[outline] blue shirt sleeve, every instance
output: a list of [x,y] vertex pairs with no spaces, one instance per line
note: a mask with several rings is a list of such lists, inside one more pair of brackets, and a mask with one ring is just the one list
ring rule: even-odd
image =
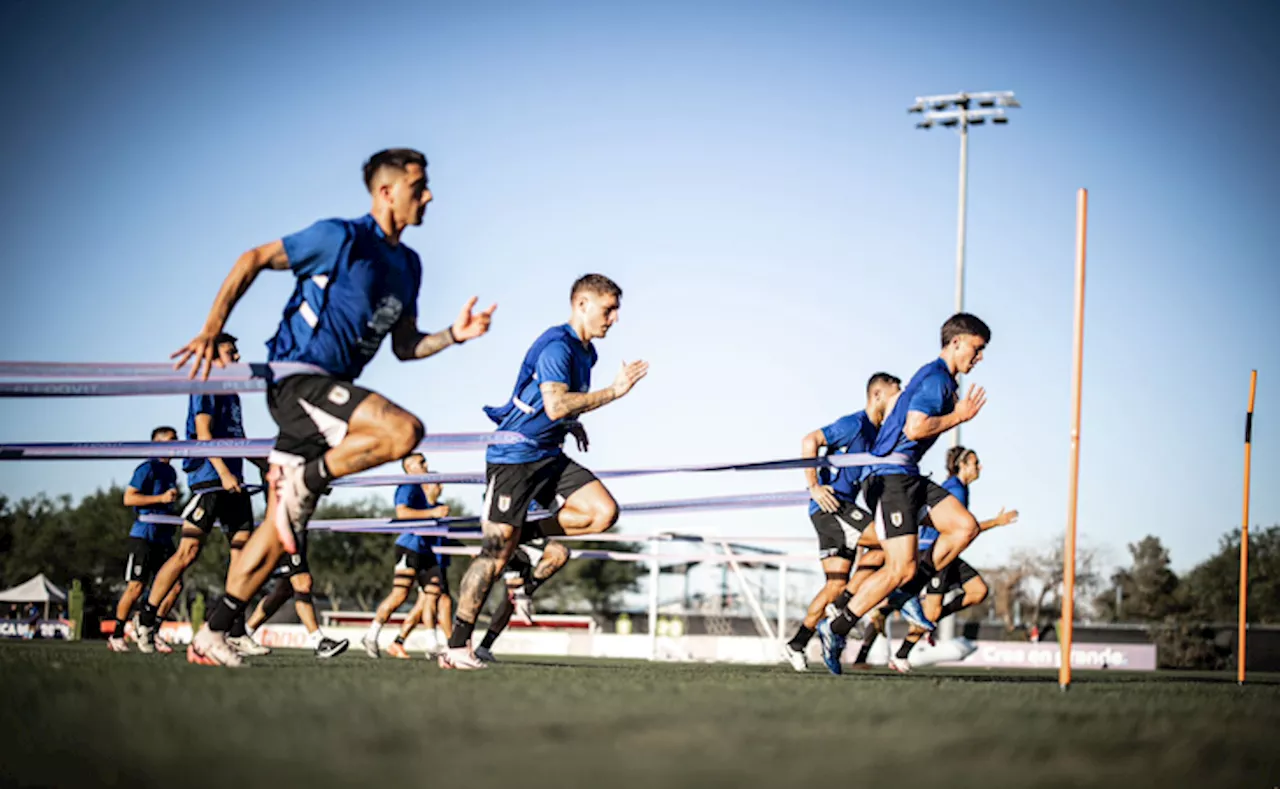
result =
[[929,376],[920,382],[920,386],[912,397],[908,405],[908,411],[920,412],[930,417],[942,415],[944,398],[943,380],[938,376]]
[[191,395],[190,404],[189,408],[192,415],[203,414],[214,415],[215,411],[214,400],[214,396],[209,394]]
[[137,467],[134,471],[128,486],[129,487],[142,492],[151,476],[149,462],[145,462]]
[[833,423],[821,429],[828,446],[832,448],[846,447],[851,444],[858,435],[861,427],[860,421],[853,414],[842,418]]
[[544,348],[539,356],[536,367],[537,377],[539,384],[551,382],[556,382],[571,385],[570,377],[572,366],[572,353],[566,342],[551,342]]
[[417,486],[410,484],[403,484],[396,487],[394,502],[396,506],[412,506],[411,501],[413,497],[413,491]]
[[316,222],[307,228],[283,238],[282,242],[291,267],[296,276],[302,278],[320,275],[329,276],[336,266],[340,251],[350,234],[346,223],[338,219],[330,219]]

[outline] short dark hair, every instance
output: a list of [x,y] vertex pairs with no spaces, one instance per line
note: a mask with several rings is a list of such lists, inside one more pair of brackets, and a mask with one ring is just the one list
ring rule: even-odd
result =
[[225,343],[238,344],[238,338],[226,332],[222,332],[215,337],[214,344],[215,348],[220,345]]
[[590,291],[600,295],[613,295],[620,300],[622,296],[622,289],[612,280],[604,275],[591,273],[584,275],[574,282],[571,291],[571,303],[580,291]]
[[363,166],[363,177],[367,190],[372,191],[372,182],[378,171],[384,168],[392,168],[403,172],[410,164],[417,164],[425,170],[427,166],[427,160],[424,154],[414,149],[408,148],[394,148],[379,151],[371,156]]
[[969,455],[976,456],[976,451],[963,446],[957,445],[948,449],[946,457],[946,466],[949,476],[958,476],[960,467]]
[[178,434],[175,428],[168,426],[160,426],[153,429],[151,433],[151,439],[154,443],[159,437],[159,436],[166,433],[172,433],[176,438]]
[[901,379],[886,372],[876,372],[868,381],[866,389],[868,397],[876,386],[901,386]]
[[981,337],[986,344],[990,342],[991,332],[986,323],[976,316],[968,313],[957,313],[948,319],[941,328],[941,347],[945,348],[954,337],[968,334]]
[[418,452],[413,452],[402,459],[402,469],[408,472],[407,465],[408,461],[414,457],[418,457],[422,458],[425,463],[425,457],[422,453]]

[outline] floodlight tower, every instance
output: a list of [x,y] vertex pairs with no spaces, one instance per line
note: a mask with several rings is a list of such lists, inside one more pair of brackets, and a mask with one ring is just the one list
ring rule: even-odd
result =
[[[916,124],[916,128],[926,130],[939,126],[959,129],[961,141],[960,160],[955,293],[955,312],[964,312],[964,302],[967,200],[968,136],[969,127],[983,125],[988,121],[996,125],[1008,124],[1007,110],[1021,107],[1012,91],[988,91],[984,92],[962,92],[953,94],[918,97],[907,112],[923,114],[923,120]],[[953,446],[960,445],[960,426],[953,431]]]

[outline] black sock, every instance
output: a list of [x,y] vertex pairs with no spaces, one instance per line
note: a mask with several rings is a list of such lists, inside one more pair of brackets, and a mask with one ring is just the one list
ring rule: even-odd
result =
[[869,657],[870,652],[874,643],[874,639],[872,640],[863,642],[854,663],[866,663]]
[[147,602],[144,602],[139,615],[139,620],[142,625],[149,627],[155,627],[158,621],[158,607]]
[[482,641],[481,646],[489,650],[497,640],[499,633],[492,630],[488,630],[485,635]]
[[235,619],[228,633],[229,637],[242,637],[246,635],[245,621],[247,606],[241,609]]
[[926,571],[922,565],[910,581],[909,581],[901,587],[897,591],[905,595],[904,601],[918,596],[928,583],[935,573]]
[[837,610],[844,610],[852,600],[853,594],[846,590],[840,593],[835,599],[832,604]]
[[115,638],[123,639],[125,635],[125,628],[124,621],[118,617],[114,619],[114,628],[112,632],[112,637]]
[[219,601],[207,621],[209,629],[214,632],[225,633],[230,630],[238,616],[245,607],[245,602],[228,594]]
[[322,456],[306,463],[303,472],[304,483],[309,491],[316,494],[322,493],[332,481],[331,475],[323,455]]
[[449,648],[461,648],[466,646],[471,636],[476,623],[468,623],[456,618],[455,619],[453,632],[448,642]]
[[900,659],[907,659],[910,653],[916,644],[916,641],[908,640],[904,640],[897,651],[896,656]]
[[397,635],[393,643],[403,646],[406,638],[402,635]]
[[525,581],[523,585],[526,596],[531,597],[539,587],[549,579],[539,579],[530,575]]
[[797,651],[804,649],[814,634],[814,630],[802,624],[797,631],[795,635],[788,644]]
[[835,618],[831,622],[831,630],[837,635],[846,637],[856,624],[860,617],[856,616],[846,608]]
[[963,595],[943,605],[938,618],[940,620],[945,617],[959,612],[965,608],[964,598]]

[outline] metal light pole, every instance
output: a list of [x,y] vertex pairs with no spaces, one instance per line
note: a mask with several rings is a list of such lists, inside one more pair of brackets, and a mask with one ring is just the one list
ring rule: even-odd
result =
[[[955,313],[964,312],[967,200],[968,140],[969,127],[985,124],[988,120],[997,125],[1008,124],[1006,110],[1021,107],[1012,91],[962,92],[954,94],[917,97],[914,104],[908,108],[908,113],[921,113],[924,117],[915,128],[927,130],[937,125],[949,128],[959,127],[961,141],[960,154],[955,290]],[[952,446],[959,446],[961,438],[960,426],[956,426],[952,435]]]

